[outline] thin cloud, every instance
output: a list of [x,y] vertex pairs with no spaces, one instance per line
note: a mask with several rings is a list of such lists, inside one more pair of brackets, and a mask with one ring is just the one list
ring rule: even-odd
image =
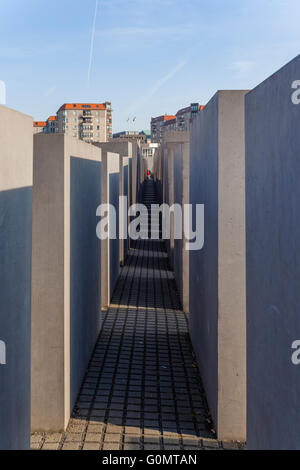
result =
[[91,39],[90,52],[89,62],[88,73],[88,85],[90,81],[90,79],[91,71],[93,59],[94,44],[96,28],[96,23],[98,10],[99,0],[96,0],[94,17],[92,29]]
[[105,36],[109,35],[118,36],[125,36],[129,37],[134,36],[148,36],[156,38],[162,36],[181,37],[186,36],[193,35],[195,31],[195,27],[192,25],[177,26],[175,27],[133,27],[119,27],[97,31],[97,36]]
[[132,106],[131,111],[132,112],[136,113],[137,110],[144,107],[157,92],[176,75],[187,63],[187,60],[181,60],[175,67],[171,69],[169,73],[156,82],[154,86],[150,89],[148,91],[144,97],[139,101]]
[[53,94],[56,90],[56,86],[53,86],[51,87],[47,90],[46,91],[44,94],[45,97],[47,97]]
[[240,74],[246,73],[254,69],[256,64],[252,61],[242,60],[244,61],[238,61],[231,64],[230,69],[238,73],[242,73]]

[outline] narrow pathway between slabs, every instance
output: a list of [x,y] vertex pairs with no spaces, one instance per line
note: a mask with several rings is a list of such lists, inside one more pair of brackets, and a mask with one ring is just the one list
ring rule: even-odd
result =
[[[87,371],[67,432],[63,434],[37,434],[32,436],[32,449],[101,450],[181,450],[239,448],[238,443],[226,444],[218,441],[208,427],[206,402],[198,369],[195,363],[188,332],[188,318],[181,310],[173,273],[170,269],[164,241],[145,241],[140,240],[130,252],[126,264],[123,268],[113,297],[112,304],[105,315],[101,332]],[[145,182],[144,201],[147,205],[155,202],[155,187],[153,181]]]

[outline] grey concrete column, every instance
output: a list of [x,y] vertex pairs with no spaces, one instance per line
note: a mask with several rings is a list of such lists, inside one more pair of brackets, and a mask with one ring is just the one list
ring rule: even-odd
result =
[[[172,198],[172,204],[178,204],[182,210],[181,239],[175,239],[174,226],[174,213],[171,217],[171,234],[173,246],[173,263],[175,278],[178,288],[183,308],[187,312],[189,312],[189,252],[186,248],[186,241],[184,231],[184,208],[185,204],[189,204],[189,200],[190,158],[190,136],[189,132],[176,131],[166,132],[164,138],[164,142],[168,150],[168,170],[171,170],[171,177],[168,171],[168,182],[169,194]],[[170,191],[170,184],[172,188]]]
[[191,123],[190,190],[190,203],[205,205],[205,244],[201,251],[190,252],[190,331],[202,376],[210,409],[219,438],[225,440],[237,440],[244,441],[246,437],[246,305],[245,254],[245,144],[244,103],[245,91],[220,91],[211,100],[204,109]]
[[40,135],[34,137],[33,214],[32,285],[32,318],[31,341],[32,352],[31,361],[32,374],[31,383],[31,400],[32,404],[31,421],[32,431],[50,431],[57,432],[66,429],[84,374],[98,335],[100,326],[101,286],[100,270],[101,266],[101,244],[96,235],[97,218],[96,214],[97,208],[101,202],[101,150],[93,146],[63,135]]
[[[119,193],[120,197],[127,197],[127,202],[126,206],[119,208],[119,212],[120,216],[119,220],[120,222],[120,236],[121,234],[121,230],[124,231],[128,227],[129,221],[128,217],[129,189],[129,158],[121,156],[119,158],[119,166],[120,170],[119,175]],[[126,240],[120,237],[120,263],[122,267],[125,262],[128,252],[128,230],[126,230],[127,234]]]
[[258,86],[246,96],[246,197],[247,219],[247,424],[247,441],[250,449],[281,450],[300,450],[300,367],[299,363],[300,317],[299,313],[300,297],[300,221],[299,212],[300,190],[299,178],[300,172],[300,108],[299,99],[300,55]]
[[[169,205],[171,208],[174,204],[174,153],[175,145],[171,143],[166,144],[167,148],[168,168],[168,197]],[[170,240],[167,241],[167,243],[169,254],[170,263],[172,268],[174,267],[174,213],[175,212],[171,211],[170,216]]]
[[102,308],[107,308],[110,304],[113,292],[120,272],[119,221],[119,195],[120,191],[119,184],[120,160],[119,154],[108,152],[102,149],[102,204],[110,204],[115,208],[116,220],[116,239],[111,239],[111,228],[112,216],[111,211],[108,215],[108,220],[109,238],[101,241],[101,250],[102,254],[101,261],[101,292]]
[[0,259],[0,450],[28,450],[30,446],[30,347],[31,295],[31,258],[32,236],[32,173],[33,145],[32,118],[0,105]]
[[[182,298],[182,305],[185,312],[190,312],[189,299],[189,260],[190,252],[186,248],[186,244],[188,241],[185,236],[184,229],[184,217],[183,220],[183,229],[182,231],[183,235],[182,258],[182,276],[181,280]],[[182,165],[182,198],[183,216],[184,214],[184,206],[190,203],[190,142],[186,142],[181,145]]]
[[[122,139],[113,139],[112,141],[104,143],[95,143],[94,145],[101,148],[103,152],[117,153],[120,157],[119,166],[120,171],[119,174],[119,195],[128,197],[128,206],[132,204],[133,194],[136,190],[136,183],[135,185],[135,189],[132,188],[133,171],[133,167],[136,163],[133,166],[132,158],[133,160],[133,153],[136,149],[132,142]],[[129,247],[129,241],[127,237],[126,241],[120,239],[120,262],[123,266]],[[122,226],[122,219],[123,215],[120,211],[120,220]],[[128,214],[127,219],[128,221]]]

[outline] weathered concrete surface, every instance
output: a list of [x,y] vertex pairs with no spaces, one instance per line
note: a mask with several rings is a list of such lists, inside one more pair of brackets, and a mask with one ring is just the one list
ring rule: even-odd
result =
[[86,368],[99,333],[99,314],[101,302],[100,291],[101,281],[100,277],[101,271],[101,244],[95,233],[97,221],[96,216],[96,207],[100,204],[101,184],[101,164],[97,161],[88,160],[83,158],[71,157],[71,184],[70,188],[71,222],[70,233],[71,237],[70,282],[70,304],[71,372],[71,409],[73,408]]
[[31,270],[32,222],[32,164],[33,152],[32,129],[32,118],[0,105],[0,263],[0,342],[1,346],[0,369],[0,450],[25,450],[30,448],[30,336]]
[[[119,154],[119,197],[127,197],[128,202],[126,211],[127,215],[125,217],[125,207],[123,212],[120,207],[120,227],[126,227],[126,219],[128,225],[128,214],[129,202],[132,197],[132,188],[129,194],[129,185],[132,186],[132,174],[129,173],[129,160],[132,160],[133,150],[133,144],[130,142],[122,140],[115,139],[111,141],[106,143],[96,143],[95,145],[102,149],[103,153],[107,152]],[[128,249],[128,238],[124,239],[120,239],[120,245],[119,249],[120,259],[120,264],[123,265],[127,255]],[[132,161],[131,163],[131,172],[132,170]],[[129,178],[131,179],[129,182]]]
[[173,214],[171,218],[171,244],[170,256],[172,256],[171,263],[174,268],[175,277],[181,300],[184,311],[189,312],[189,251],[186,250],[186,239],[184,233],[184,206],[189,203],[190,193],[189,195],[190,186],[189,182],[190,176],[190,136],[189,132],[181,132],[171,132],[165,133],[164,142],[167,148],[167,152],[164,158],[168,158],[168,180],[169,200],[174,204],[178,204],[182,209],[181,237],[180,239],[176,236],[174,228],[175,219]]
[[113,239],[112,236],[112,215],[110,210],[108,217],[108,229],[110,238],[101,241],[101,304],[103,308],[107,308],[109,306],[112,296],[120,271],[120,255],[119,232],[119,194],[120,190],[119,183],[120,159],[119,154],[108,152],[102,148],[102,204],[110,204],[115,208],[116,218],[116,232],[117,238]]
[[35,135],[34,140],[33,222],[32,305],[32,334],[31,341],[32,351],[31,364],[32,370],[31,391],[32,409],[31,418],[33,431],[61,431],[66,428],[82,379],[99,331],[100,317],[100,241],[96,236],[96,227],[97,223],[96,210],[101,201],[101,150],[93,146],[63,135]]
[[247,421],[248,445],[250,449],[300,449],[300,397],[299,366],[294,366],[291,359],[293,351],[291,347],[293,342],[300,339],[300,318],[299,314],[300,296],[300,266],[299,262],[300,242],[299,204],[300,196],[300,187],[299,183],[300,165],[299,153],[300,145],[300,105],[292,104],[291,95],[295,90],[291,88],[293,82],[300,79],[300,55],[297,58],[261,84],[246,96],[246,196],[247,218],[247,393],[248,400]]
[[[129,241],[128,233],[129,219],[128,215],[129,203],[129,183],[130,185],[129,176],[129,157],[120,157],[120,175],[119,179],[120,191],[120,196],[124,198],[124,207],[119,207],[120,215],[120,231],[122,230],[124,232],[124,239],[120,237],[120,262],[123,266],[128,255]],[[125,237],[126,233],[126,239]]]
[[245,271],[245,183],[244,116],[244,91],[220,91],[212,99],[201,113],[191,123],[190,191],[190,204],[205,204],[205,244],[201,251],[190,252],[190,331],[205,387],[210,408],[219,438],[225,440],[237,439],[243,442],[246,438],[246,312]]

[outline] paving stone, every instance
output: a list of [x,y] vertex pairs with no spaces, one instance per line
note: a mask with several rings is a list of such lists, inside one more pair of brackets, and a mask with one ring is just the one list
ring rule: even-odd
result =
[[125,438],[125,443],[128,444],[133,444],[140,443],[141,441],[140,437],[138,436],[134,436],[126,435]]
[[37,443],[31,443],[31,447],[30,445],[31,450],[39,450],[41,445],[42,444],[35,442]]
[[216,440],[208,439],[202,439],[202,443],[203,447],[208,448],[218,448],[220,447],[220,443]]
[[122,431],[122,427],[110,424],[108,424],[106,429],[106,433],[113,434],[120,434]]
[[45,437],[45,443],[58,443],[60,442],[62,438],[62,434],[60,433],[54,433],[52,434],[47,434]]
[[59,446],[59,443],[45,443],[43,446],[42,450],[56,450],[54,451],[58,450]]
[[104,444],[103,446],[103,450],[107,451],[108,450],[118,450],[120,449],[120,445],[118,444],[111,443],[107,444]]
[[99,449],[99,443],[94,443],[86,442],[83,447],[83,450],[90,451],[100,450]]
[[148,429],[144,429],[144,435],[147,436],[153,436],[160,437],[161,434],[159,430],[158,429],[154,429],[146,428]]
[[68,442],[64,443],[64,444],[62,448],[62,450],[72,451],[77,450],[79,450],[80,446],[80,445],[79,441],[78,443],[74,442]]
[[160,450],[160,446],[159,445],[149,444],[145,444],[144,446],[144,450],[149,451],[151,451]]
[[101,433],[95,433],[87,432],[85,438],[85,442],[94,443],[96,442],[97,443],[101,441],[102,435]]
[[144,443],[147,444],[155,444],[159,445],[160,443],[160,437],[158,436],[145,436],[144,439]]
[[103,424],[89,424],[88,427],[87,432],[90,433],[101,433],[103,428]]
[[65,441],[66,443],[75,442],[82,442],[83,438],[83,434],[77,433],[67,433],[66,436]]
[[32,444],[36,443],[40,443],[43,439],[43,435],[41,434],[32,434],[31,437],[31,442]]
[[123,449],[125,451],[134,451],[141,450],[141,445],[136,443],[135,444],[133,443],[127,443],[129,444],[124,444]]
[[105,434],[105,441],[103,442],[108,443],[116,443],[120,442],[120,439],[121,435],[119,434]]
[[140,435],[141,433],[141,428],[139,427],[126,426],[125,429],[125,434],[132,435]]
[[67,432],[74,433],[83,433],[85,430],[86,426],[86,422],[79,424],[69,424],[67,431]]

